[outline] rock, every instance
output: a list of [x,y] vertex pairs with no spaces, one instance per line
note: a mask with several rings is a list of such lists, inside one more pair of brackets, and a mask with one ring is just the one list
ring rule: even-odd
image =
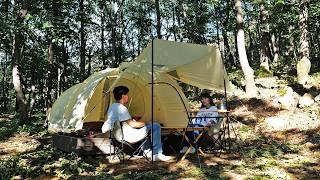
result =
[[279,87],[278,82],[278,81],[277,77],[264,77],[266,78],[261,78],[255,79],[255,82],[258,87],[259,85],[263,87],[264,88],[270,89],[277,88]]
[[314,100],[317,102],[320,102],[320,94],[316,96]]
[[23,179],[21,175],[17,175],[19,176],[15,176],[10,179],[14,180],[22,180]]
[[245,91],[242,90],[236,87],[235,85],[231,84],[231,88],[234,96],[242,97],[245,96]]
[[304,57],[299,61],[298,60],[297,66],[297,70],[298,80],[299,84],[304,85],[309,81],[310,81],[309,79],[309,75],[308,75],[310,71],[311,65],[310,60],[308,58]]
[[286,93],[283,96],[279,96],[276,100],[276,101],[281,104],[280,105],[281,109],[287,110],[291,110],[289,109],[296,107],[298,102],[296,98],[294,97],[299,96],[295,93],[294,93],[293,89],[290,87],[285,87],[284,92]]
[[290,112],[290,113],[283,111],[283,112],[276,116],[271,117],[267,117],[265,120],[266,125],[265,129],[268,131],[280,131],[296,129],[302,130],[313,129],[319,127],[320,123],[320,121],[314,121],[314,119],[310,117],[308,113],[303,112],[298,109],[297,111]]
[[310,148],[314,147],[314,144],[310,142],[306,142],[304,145],[305,147]]
[[306,93],[301,97],[299,99],[299,107],[302,108],[311,106],[315,101],[314,100],[311,94],[307,93]]
[[277,90],[275,89],[267,89],[259,88],[259,91],[258,89],[261,98],[266,99],[274,99],[275,94],[277,94]]

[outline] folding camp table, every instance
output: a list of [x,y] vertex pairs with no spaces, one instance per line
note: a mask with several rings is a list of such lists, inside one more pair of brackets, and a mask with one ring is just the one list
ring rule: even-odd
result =
[[[184,130],[183,136],[183,140],[185,139],[189,145],[189,147],[182,157],[181,160],[184,160],[191,150],[191,148],[195,146],[195,148],[198,156],[198,150],[203,156],[204,154],[202,150],[198,148],[197,143],[201,138],[203,135],[207,133],[210,129],[210,127],[190,127],[192,124],[192,119],[197,118],[216,118],[220,121],[223,121],[223,118],[226,118],[225,124],[222,124],[222,136],[217,138],[222,138],[223,142],[224,140],[227,146],[227,140],[228,142],[228,146],[230,150],[230,142],[229,124],[228,115],[229,111],[225,110],[218,110],[214,112],[217,112],[224,115],[223,116],[207,117],[203,117],[189,116],[188,126]],[[187,130],[188,131],[201,131],[197,137],[195,138],[194,136],[194,140],[192,143],[186,135]],[[199,111],[193,111],[189,113],[201,112]],[[228,133],[228,135],[226,138],[226,133]],[[210,111],[205,111],[208,112]]]

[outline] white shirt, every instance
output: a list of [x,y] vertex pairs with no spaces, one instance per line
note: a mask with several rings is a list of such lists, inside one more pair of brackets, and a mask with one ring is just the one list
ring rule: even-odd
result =
[[[126,121],[132,118],[128,110],[123,104],[117,103],[113,103],[109,109],[108,110],[107,115],[107,119],[104,123],[102,127],[102,132],[104,133],[108,131],[113,130],[113,134],[115,138],[119,141],[124,140],[131,143],[134,143],[139,141],[146,137],[148,131],[145,125],[144,127],[137,129],[130,126],[130,125],[123,121]],[[122,125],[122,132],[121,129],[120,122],[123,122]],[[123,132],[123,137],[122,135]]]
[[193,119],[193,124],[199,124],[203,126],[207,126],[209,125],[216,124],[218,120],[218,118],[214,118],[214,117],[218,117],[219,115],[217,111],[218,110],[216,106],[211,106],[211,107],[207,109],[206,107],[201,108],[197,114],[196,117],[198,117]]
[[130,114],[129,114],[128,110],[123,104],[119,103],[113,103],[108,110],[107,115],[107,119],[104,123],[102,127],[102,132],[104,133],[113,129],[114,125],[116,121],[125,121],[131,119],[132,119]]

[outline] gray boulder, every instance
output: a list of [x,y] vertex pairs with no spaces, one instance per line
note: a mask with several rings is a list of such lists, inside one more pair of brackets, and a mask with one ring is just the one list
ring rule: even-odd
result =
[[312,95],[308,93],[306,93],[301,97],[299,99],[299,107],[302,108],[311,106],[315,101],[314,100]]
[[320,102],[320,94],[316,96],[314,100],[317,102]]
[[295,93],[291,87],[285,87],[284,91],[285,93],[281,95],[277,96],[279,97],[274,100],[280,104],[280,108],[285,110],[289,110],[296,107],[298,103],[298,99],[295,97],[300,96],[296,93]]

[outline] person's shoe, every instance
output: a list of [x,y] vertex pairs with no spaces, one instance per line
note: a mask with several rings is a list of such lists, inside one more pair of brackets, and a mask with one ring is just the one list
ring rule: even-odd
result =
[[163,162],[168,161],[173,159],[175,158],[171,156],[167,156],[161,153],[157,154],[153,156],[154,158],[153,157],[154,161],[165,161]]
[[145,149],[147,150],[143,150],[143,152],[144,156],[145,156],[149,159],[151,159],[152,153],[151,149]]
[[[185,153],[188,149],[188,147],[184,146],[180,151],[180,153]],[[193,147],[191,147],[191,149],[189,153],[192,154],[194,154],[196,151],[197,150]]]
[[196,150],[193,146],[190,151],[190,154],[194,154],[196,151]]
[[180,153],[185,153],[187,151],[188,147],[186,146],[184,146],[180,151]]

